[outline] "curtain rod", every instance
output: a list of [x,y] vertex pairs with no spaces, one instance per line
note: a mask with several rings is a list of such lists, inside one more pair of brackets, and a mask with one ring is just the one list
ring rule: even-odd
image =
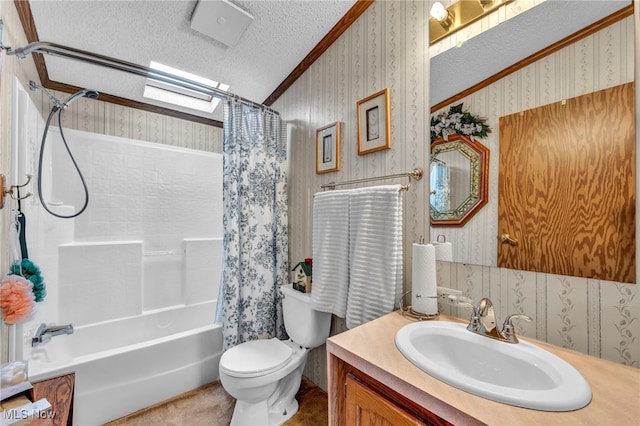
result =
[[279,116],[279,113],[265,105],[246,99],[232,93],[198,82],[179,76],[129,62],[53,43],[38,41],[13,50],[9,47],[0,45],[0,49],[5,49],[8,55],[14,55],[22,59],[33,53],[46,53],[52,55],[76,60],[100,66],[141,76],[171,84],[203,94],[226,100],[237,100],[252,107],[264,109]]
[[332,182],[325,184],[320,185],[321,189],[326,189],[328,188],[333,189],[337,186],[367,182],[377,180],[382,180],[394,178],[405,177],[409,177],[409,184],[400,188],[405,190],[408,189],[412,179],[416,181],[420,181],[423,175],[423,169],[417,168],[409,172],[391,175],[365,178],[347,181],[339,182]]

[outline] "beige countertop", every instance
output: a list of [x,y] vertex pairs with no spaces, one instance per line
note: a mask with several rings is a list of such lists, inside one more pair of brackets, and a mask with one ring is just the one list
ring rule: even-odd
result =
[[[613,426],[640,425],[640,369],[619,364],[527,338],[521,338],[537,345],[560,357],[575,367],[583,376],[592,388],[593,400],[583,409],[567,412],[549,412],[527,409],[496,402],[467,393],[430,376],[408,361],[396,348],[394,339],[396,333],[401,327],[415,321],[396,311],[363,325],[331,337],[327,341],[327,351],[350,364],[373,378],[415,401],[433,413],[456,425],[475,424],[504,425],[586,425]],[[458,318],[442,315],[439,320],[461,322]]]

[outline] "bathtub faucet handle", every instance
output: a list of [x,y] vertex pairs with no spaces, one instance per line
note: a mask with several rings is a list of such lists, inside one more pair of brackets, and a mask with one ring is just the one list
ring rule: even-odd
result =
[[52,337],[63,334],[72,334],[74,331],[72,324],[57,326],[53,324],[48,325],[42,322],[38,327],[36,331],[35,335],[32,339],[32,347],[35,347],[41,344],[46,343],[50,341]]

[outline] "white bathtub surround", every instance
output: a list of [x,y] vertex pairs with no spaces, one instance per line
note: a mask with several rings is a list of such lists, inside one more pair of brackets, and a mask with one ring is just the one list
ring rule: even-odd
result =
[[262,338],[285,337],[278,286],[289,282],[288,251],[287,146],[280,117],[271,111],[256,109],[234,100],[225,102],[224,172],[223,177],[224,204],[223,221],[224,230],[222,283],[219,297],[223,301],[215,317],[223,323],[224,347],[227,349],[246,341]]
[[[74,219],[64,220],[52,217],[41,209],[35,196],[22,203],[30,223],[27,235],[30,258],[40,266],[47,285],[47,297],[39,306],[34,320],[21,326],[16,334],[21,337],[15,351],[17,359],[28,359],[30,379],[37,380],[72,372],[76,372],[74,424],[89,425],[104,423],[217,379],[219,358],[222,351],[221,327],[213,323],[220,272],[222,189],[222,155],[68,129],[65,135],[89,186],[90,200],[86,213]],[[46,148],[54,151],[46,158],[62,162],[44,170],[49,191],[46,198],[66,203],[58,208],[69,214],[82,200],[72,168],[68,167],[57,128],[51,128]],[[34,174],[43,118],[32,115],[17,117],[20,126],[37,130],[25,132],[26,137],[15,141],[17,152],[15,169]],[[74,334],[55,337],[48,343],[31,348],[31,336],[41,322],[60,324],[74,323]],[[83,115],[76,110],[89,105],[79,100],[64,118]],[[28,96],[19,98],[31,102]]]
[[59,246],[59,280],[58,284],[59,300],[59,323],[73,323],[75,327],[140,314],[142,310],[142,293],[140,289],[142,281],[142,259],[143,241],[132,241],[130,242],[83,243],[70,243]]
[[191,304],[198,303],[204,300],[212,300],[217,299],[222,266],[222,238],[212,238],[206,239],[202,238],[200,239],[185,239],[185,283],[191,283],[186,287],[185,304]]

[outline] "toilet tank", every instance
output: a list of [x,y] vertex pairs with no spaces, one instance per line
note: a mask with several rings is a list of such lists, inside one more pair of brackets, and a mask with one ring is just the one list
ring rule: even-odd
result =
[[296,343],[307,348],[314,348],[324,344],[326,339],[330,335],[331,317],[330,313],[316,311],[311,308],[311,297],[310,293],[303,293],[294,289],[291,283],[280,287],[283,295],[283,313],[285,328],[290,338]]

